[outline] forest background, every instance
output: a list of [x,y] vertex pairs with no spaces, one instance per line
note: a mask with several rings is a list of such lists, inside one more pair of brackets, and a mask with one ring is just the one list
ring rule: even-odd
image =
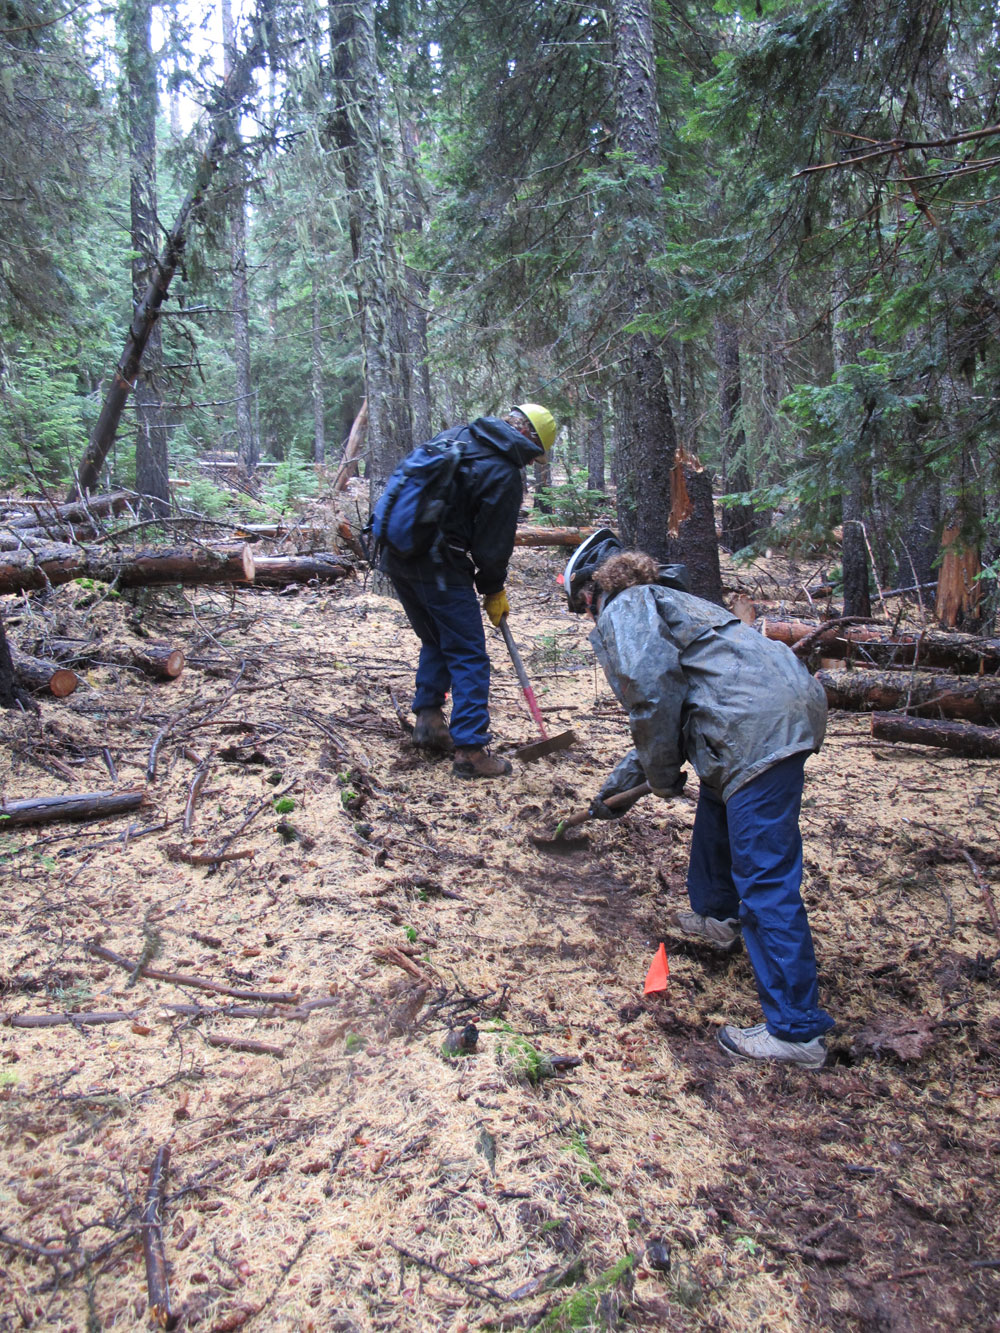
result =
[[0,38],[0,482],[39,490],[130,483],[148,497],[153,519],[186,510],[223,517],[228,500],[204,465],[219,450],[236,453],[247,489],[272,510],[320,485],[313,465],[335,461],[363,401],[368,403],[367,477],[376,485],[414,442],[451,423],[528,398],[546,402],[561,421],[560,476],[574,501],[616,482],[617,519],[626,541],[693,561],[706,595],[719,595],[711,487],[722,496],[722,541],[732,550],[842,531],[844,613],[866,614],[872,588],[933,582],[945,549],[964,569],[965,595],[952,617],[969,628],[987,612],[977,571],[997,572],[998,474],[998,31],[993,6],[960,2],[678,5],[622,0],[601,7],[572,3],[259,1],[253,13],[191,11],[146,0],[71,6],[8,0]]

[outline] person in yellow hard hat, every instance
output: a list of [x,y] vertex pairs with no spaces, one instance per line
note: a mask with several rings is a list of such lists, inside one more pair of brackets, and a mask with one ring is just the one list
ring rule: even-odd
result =
[[[454,754],[453,774],[461,778],[491,778],[511,773],[509,762],[488,752],[490,663],[475,593],[480,593],[486,613],[494,627],[510,609],[504,586],[523,495],[521,470],[550,452],[556,436],[556,423],[549,409],[535,403],[521,403],[500,417],[486,416],[442,433],[434,442],[445,448],[457,443],[461,452],[431,546],[417,554],[403,554],[389,543],[384,545],[379,565],[394,584],[409,621],[421,644],[412,708],[416,717],[413,741],[419,746]],[[450,720],[445,720],[443,705],[449,691],[452,697]]]

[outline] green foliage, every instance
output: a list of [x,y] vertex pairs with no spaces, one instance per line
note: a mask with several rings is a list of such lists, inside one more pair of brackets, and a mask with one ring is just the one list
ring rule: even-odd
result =
[[539,525],[562,526],[587,526],[592,524],[599,513],[607,504],[607,497],[600,491],[587,488],[587,470],[569,468],[566,481],[550,486],[538,488],[535,512]]
[[554,1307],[536,1327],[546,1333],[570,1333],[574,1330],[596,1330],[609,1328],[609,1320],[601,1301],[619,1285],[630,1280],[635,1264],[634,1255],[625,1255],[616,1263]]
[[55,369],[38,351],[29,350],[11,361],[7,375],[0,383],[0,480],[9,486],[65,485],[87,442],[76,378],[72,371]]
[[271,471],[261,492],[262,501],[268,511],[283,514],[294,509],[302,499],[316,495],[319,486],[314,468],[293,448],[284,459]]
[[612,1191],[610,1186],[594,1161],[587,1146],[587,1137],[585,1129],[579,1128],[573,1131],[571,1141],[566,1150],[579,1159],[583,1165],[580,1175],[581,1183],[608,1192]]
[[292,798],[287,796],[283,796],[274,799],[273,803],[276,814],[284,815],[293,812],[296,807],[296,801]]

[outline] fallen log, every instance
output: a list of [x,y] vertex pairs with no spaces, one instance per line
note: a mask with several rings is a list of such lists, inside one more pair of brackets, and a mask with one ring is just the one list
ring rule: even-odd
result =
[[11,801],[0,801],[0,828],[7,824],[14,825],[36,824],[58,820],[81,820],[103,818],[131,811],[143,805],[145,800],[145,790],[141,788],[116,792],[106,791],[43,797]]
[[98,643],[91,640],[55,639],[39,640],[38,648],[42,648],[60,663],[77,665],[113,665],[133,667],[152,679],[175,680],[183,671],[186,659],[182,650],[168,643],[148,643],[139,647],[117,644]]
[[819,670],[815,676],[825,690],[829,707],[850,711],[886,712],[900,710],[920,716],[960,719],[983,725],[1000,723],[1000,677],[968,677],[920,672],[857,670]]
[[198,546],[185,548],[111,552],[101,548],[53,545],[34,552],[21,551],[4,554],[0,562],[0,595],[41,589],[84,578],[125,587],[153,586],[167,584],[201,585],[232,582],[251,583],[254,579],[254,560],[249,545],[240,543],[216,548]]
[[337,581],[349,576],[355,568],[353,561],[333,553],[318,552],[304,555],[259,557],[255,558],[253,581],[257,586],[278,587],[293,583],[303,583],[315,580],[323,582]]
[[70,669],[20,652],[11,646],[11,654],[15,676],[19,684],[32,692],[48,692],[57,698],[65,698],[74,692],[79,682],[76,673]]
[[575,547],[587,537],[593,534],[598,529],[591,527],[584,528],[566,527],[527,526],[516,529],[514,545],[538,547],[548,546]]
[[38,1028],[65,1025],[97,1025],[110,1024],[125,1021],[136,1021],[135,1013],[92,1011],[92,1012],[48,1014],[44,1013],[28,1014],[0,1015],[0,1026],[8,1026],[20,1028]]
[[[1000,671],[1000,640],[969,635],[951,634],[938,631],[906,632],[888,636],[878,630],[863,625],[846,628],[833,628],[818,635],[811,649],[821,656],[836,659],[849,659],[879,667],[910,666],[916,662],[920,666],[942,668],[959,673],[990,674]],[[768,638],[795,646],[815,633],[819,627],[799,621],[777,621],[766,619],[761,622],[761,632]]]
[[[3,514],[2,525],[16,529],[29,529],[54,525],[64,527],[69,524],[92,523],[94,519],[115,515],[124,511],[140,498],[137,493],[126,491],[117,491],[64,503],[56,503],[47,499],[23,499],[0,502]],[[28,513],[18,512],[29,509]]]
[[873,712],[871,723],[871,735],[875,739],[932,746],[945,749],[967,758],[1000,758],[1000,729],[980,727],[969,723],[911,717],[893,713]]

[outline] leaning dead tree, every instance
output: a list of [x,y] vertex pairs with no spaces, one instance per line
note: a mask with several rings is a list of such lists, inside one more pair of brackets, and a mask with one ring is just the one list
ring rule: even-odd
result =
[[263,63],[275,0],[259,0],[257,12],[251,20],[249,40],[243,52],[234,60],[233,67],[209,104],[213,130],[196,172],[193,188],[185,199],[157,259],[146,291],[135,307],[125,344],[88,447],[82,458],[67,498],[71,500],[95,487],[141,363],[144,352],[177,268],[181,262],[190,230],[204,204],[205,197],[240,119],[234,112],[246,100],[253,88],[254,71]]

